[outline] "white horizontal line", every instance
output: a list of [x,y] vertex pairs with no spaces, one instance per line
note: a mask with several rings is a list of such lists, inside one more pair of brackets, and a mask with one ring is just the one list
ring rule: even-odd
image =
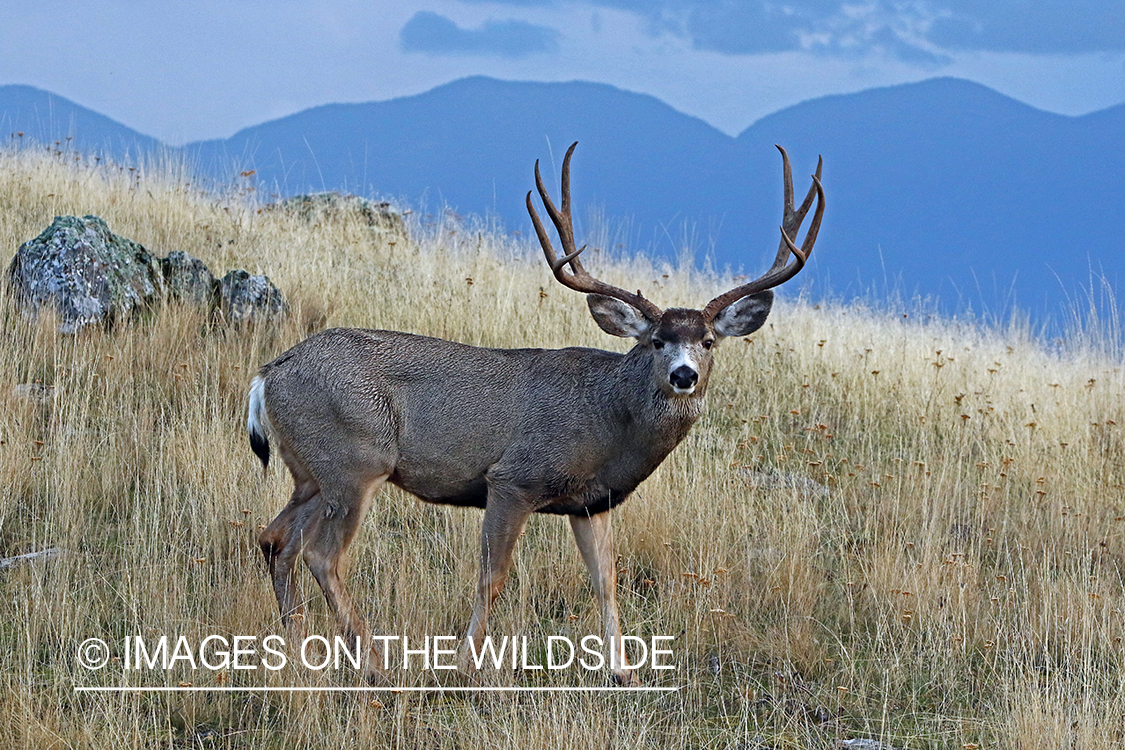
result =
[[172,687],[150,686],[75,686],[75,692],[281,692],[373,692],[392,693],[497,692],[612,692],[616,693],[635,692],[675,692],[683,687],[661,687],[565,686],[553,687],[549,686],[507,687],[479,686],[455,687],[374,687],[363,686],[349,687],[334,686],[324,687],[274,687],[270,686],[250,687],[224,686],[178,686]]

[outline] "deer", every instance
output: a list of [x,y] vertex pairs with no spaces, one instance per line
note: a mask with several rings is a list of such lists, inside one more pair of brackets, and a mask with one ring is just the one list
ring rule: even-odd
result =
[[[567,150],[561,170],[561,207],[554,206],[535,162],[535,186],[559,238],[563,255],[557,256],[528,191],[526,205],[551,273],[561,285],[586,295],[589,312],[604,333],[636,341],[626,354],[590,348],[534,349],[484,348],[403,332],[336,327],[314,334],[262,367],[250,386],[247,425],[251,447],[267,471],[273,442],[295,485],[288,503],[258,537],[267,564],[283,625],[301,635],[304,610],[297,588],[298,556],[313,574],[341,630],[370,646],[363,674],[370,682],[388,682],[378,651],[341,578],[340,564],[380,488],[388,481],[427,503],[483,508],[476,601],[457,658],[463,672],[481,647],[490,613],[508,577],[517,541],[533,513],[567,516],[599,606],[613,681],[626,686],[639,684],[627,661],[616,602],[616,566],[610,510],[625,500],[680,443],[703,412],[715,347],[725,338],[747,336],[762,327],[773,305],[773,289],[791,279],[807,264],[825,212],[820,160],[803,204],[795,207],[790,160],[782,147],[784,191],[781,239],[773,265],[763,276],[718,295],[701,309],[661,308],[643,296],[596,279],[583,266],[575,243],[570,204],[570,161],[578,142]],[[801,247],[794,243],[815,196],[816,210]]]

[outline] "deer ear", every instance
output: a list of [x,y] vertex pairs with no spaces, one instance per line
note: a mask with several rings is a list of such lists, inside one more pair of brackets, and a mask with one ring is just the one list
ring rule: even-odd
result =
[[652,322],[646,318],[633,306],[614,298],[598,294],[587,294],[587,301],[592,316],[603,331],[611,335],[622,337],[638,338],[644,335],[652,327]]
[[774,295],[772,291],[768,290],[744,297],[727,306],[715,317],[714,324],[715,332],[721,336],[727,337],[734,336],[744,336],[754,332],[763,326],[771,310]]

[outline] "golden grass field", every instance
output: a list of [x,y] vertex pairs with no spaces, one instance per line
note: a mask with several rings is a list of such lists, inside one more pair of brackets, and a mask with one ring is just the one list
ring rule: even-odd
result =
[[[61,546],[66,554],[0,570],[0,748],[633,748],[828,748],[863,737],[901,748],[1102,748],[1125,743],[1125,466],[1125,384],[1120,365],[1077,334],[1067,347],[1047,349],[1026,333],[797,299],[797,282],[784,289],[767,326],[747,340],[730,339],[717,351],[707,414],[657,472],[615,514],[623,627],[628,634],[673,634],[676,672],[640,675],[651,686],[682,686],[671,693],[466,694],[280,693],[75,693],[76,685],[345,686],[360,684],[352,669],[326,674],[290,667],[275,674],[177,670],[125,672],[117,661],[94,673],[76,665],[76,648],[84,639],[281,633],[256,535],[289,497],[290,479],[278,461],[265,480],[245,438],[245,395],[256,368],[315,330],[336,325],[399,329],[488,346],[629,346],[598,331],[581,297],[553,281],[536,244],[449,216],[412,217],[412,240],[391,242],[348,216],[326,216],[318,223],[269,210],[247,184],[205,194],[163,166],[132,172],[63,153],[0,150],[0,242],[5,262],[56,215],[92,213],[159,256],[180,248],[200,257],[218,274],[234,266],[269,275],[293,306],[285,324],[245,331],[214,326],[197,310],[171,305],[109,330],[59,335],[48,316],[29,322],[0,284],[0,558]],[[475,588],[480,511],[426,505],[390,488],[377,498],[350,555],[349,586],[375,631],[412,636],[459,634],[467,624]],[[602,631],[588,579],[564,518],[534,517],[517,550],[514,573],[489,624],[492,634],[581,636]],[[587,264],[610,282],[643,290],[661,306],[701,306],[731,281],[698,271],[606,262],[593,253]],[[493,685],[607,685],[606,674],[574,672],[486,674]],[[302,569],[311,633],[337,632],[313,579]],[[767,474],[813,479],[829,493],[795,483],[758,481]],[[13,386],[37,382],[51,388],[40,401],[17,393]],[[432,675],[400,673],[401,685],[431,685]],[[824,232],[816,253],[832,253],[832,236]]]

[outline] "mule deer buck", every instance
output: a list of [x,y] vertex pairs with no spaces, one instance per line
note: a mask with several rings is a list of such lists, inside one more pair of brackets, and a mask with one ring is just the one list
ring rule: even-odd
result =
[[[552,203],[535,163],[536,186],[560,239],[563,256],[558,258],[528,192],[527,206],[550,268],[560,284],[587,295],[589,310],[603,332],[637,341],[627,354],[590,349],[487,349],[401,332],[333,328],[311,336],[261,368],[250,389],[248,427],[252,449],[268,467],[271,434],[295,484],[290,501],[260,536],[283,622],[300,631],[302,608],[296,585],[296,560],[301,555],[316,579],[344,632],[370,643],[367,630],[341,580],[338,566],[380,487],[388,481],[428,502],[484,508],[477,599],[460,653],[462,669],[482,643],[489,612],[507,578],[516,541],[532,513],[567,515],[599,603],[615,680],[628,685],[636,679],[625,663],[615,596],[616,574],[609,510],[624,500],[664,459],[684,437],[703,411],[714,346],[725,337],[749,335],[763,325],[772,306],[772,288],[792,278],[804,265],[814,245],[825,207],[819,165],[804,203],[795,208],[789,159],[783,148],[784,216],[777,258],[766,275],[717,296],[701,310],[658,307],[646,298],[598,280],[584,269],[575,246],[570,210],[569,171],[574,143],[563,160],[560,209]],[[793,243],[815,196],[817,208],[801,248]],[[379,653],[372,648],[365,674],[370,679],[382,679]]]

